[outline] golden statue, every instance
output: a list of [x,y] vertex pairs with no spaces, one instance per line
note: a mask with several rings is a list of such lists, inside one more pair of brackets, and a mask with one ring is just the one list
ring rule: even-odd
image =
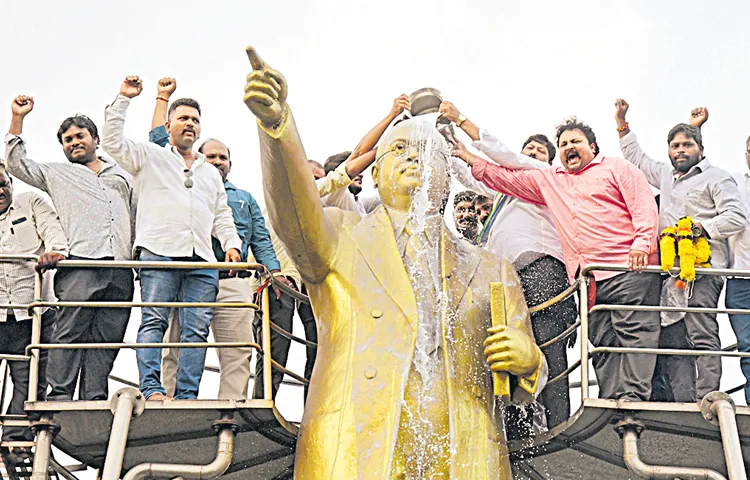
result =
[[[322,206],[290,109],[286,103],[287,85],[281,73],[269,68],[250,46],[247,51],[253,68],[245,88],[245,103],[258,119],[265,198],[271,224],[289,252],[305,282],[318,323],[318,351],[296,450],[295,479],[511,479],[511,470],[503,431],[501,401],[493,393],[493,372],[509,372],[516,393],[536,394],[544,358],[534,343],[522,290],[513,266],[455,237],[446,227],[441,214],[449,187],[447,144],[434,127],[417,118],[399,123],[380,141],[373,173],[383,205],[367,216]],[[491,326],[491,299],[496,313],[508,325]],[[490,296],[491,281],[502,281],[500,295]]]

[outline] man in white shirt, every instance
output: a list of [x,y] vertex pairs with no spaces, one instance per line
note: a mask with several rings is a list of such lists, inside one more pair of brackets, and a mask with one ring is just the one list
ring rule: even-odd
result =
[[[732,269],[750,270],[750,220],[749,218],[743,231],[730,239],[730,250],[732,257]],[[734,277],[727,280],[725,302],[726,308],[737,309],[750,309],[750,279]],[[730,321],[737,338],[738,348],[740,352],[750,353],[750,315],[729,315]],[[733,174],[739,188],[742,202],[746,207],[750,207],[750,170],[740,173]],[[743,374],[746,378],[745,391],[746,404],[750,405],[750,358],[742,358],[740,362]],[[746,151],[745,156],[748,169],[750,169],[750,138],[748,137],[745,144]]]
[[[569,285],[559,238],[547,208],[496,192],[474,179],[469,168],[460,159],[471,155],[459,141],[456,149],[452,172],[462,184],[477,193],[495,199],[492,210],[484,222],[479,234],[479,243],[500,257],[509,259],[517,269],[528,305],[532,307],[548,300],[563,292]],[[485,130],[480,131],[478,127],[459,112],[451,102],[443,102],[439,108],[443,116],[454,122],[474,141],[472,145],[498,164],[509,167],[531,169],[548,168],[555,155],[555,146],[545,135],[531,135],[522,148],[522,154],[514,153],[498,139]],[[537,343],[542,344],[561,334],[567,327],[576,322],[577,310],[573,297],[531,315],[532,326]],[[569,385],[566,377],[543,389],[538,401],[544,406],[548,428],[552,428],[566,420],[570,414]],[[574,336],[567,341],[559,341],[543,350],[549,364],[550,378],[556,377],[567,368],[566,343],[574,344]]]
[[[69,248],[64,232],[54,209],[41,195],[33,191],[14,195],[12,179],[0,164],[0,254],[37,255],[42,257],[41,263],[55,263],[67,256]],[[1,262],[0,267],[0,304],[28,304],[34,301],[35,272],[33,262]],[[24,309],[10,310],[0,309],[0,354],[25,355],[25,349],[31,342],[32,323],[30,311]],[[28,397],[29,377],[29,363],[24,361],[8,361],[13,387],[13,394],[6,413],[13,415],[24,415],[24,403]],[[37,399],[44,400],[47,388],[46,371],[49,350],[41,350],[39,354],[39,369]],[[4,426],[2,434],[2,441],[33,441],[34,436],[29,429]],[[42,316],[41,343],[49,343],[54,325],[55,310],[44,308]],[[30,449],[11,449],[2,451],[4,458],[19,461],[30,454]],[[51,278],[45,277],[42,287],[42,300],[47,301],[54,300]]]
[[[216,168],[205,160],[204,155],[193,150],[193,145],[200,135],[200,107],[194,99],[181,99],[173,102],[169,109],[166,126],[171,140],[164,148],[148,142],[135,142],[125,138],[123,133],[125,114],[130,100],[142,92],[142,82],[137,76],[125,78],[116,101],[106,109],[102,146],[124,169],[134,175],[138,194],[135,247],[140,261],[200,261],[213,262],[217,260],[212,250],[212,232],[226,253],[225,261],[239,261],[242,243],[237,233],[221,176]],[[144,302],[170,302],[176,298],[186,302],[215,302],[218,289],[218,272],[214,270],[188,270],[140,269],[141,295]],[[205,349],[188,348],[180,350],[174,399],[197,399],[206,354]],[[141,391],[148,400],[168,400],[160,380],[161,352],[157,349],[137,349]],[[212,312],[211,308],[184,308],[180,310],[181,342],[199,343],[207,341]],[[137,339],[139,343],[160,343],[168,326],[169,307],[142,308],[142,320]]]

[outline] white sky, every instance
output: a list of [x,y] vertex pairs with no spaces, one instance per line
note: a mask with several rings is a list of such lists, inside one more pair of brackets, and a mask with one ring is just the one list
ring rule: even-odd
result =
[[[744,170],[744,141],[750,133],[750,93],[746,87],[750,72],[746,34],[750,2],[737,0],[718,2],[680,0],[499,2],[495,1],[318,1],[251,2],[238,0],[161,2],[134,0],[127,2],[80,1],[76,2],[0,0],[0,43],[3,47],[3,69],[0,75],[0,128],[7,129],[12,98],[19,94],[33,95],[37,103],[24,128],[31,157],[41,161],[66,161],[54,135],[63,118],[78,112],[87,114],[102,128],[104,106],[113,100],[125,75],[136,74],[144,80],[145,90],[131,105],[125,133],[146,141],[159,77],[174,76],[179,84],[174,97],[190,96],[202,103],[203,138],[218,137],[230,147],[234,166],[230,179],[263,203],[255,120],[242,102],[244,80],[250,69],[243,47],[252,43],[267,62],[287,76],[290,102],[309,157],[321,161],[331,154],[352,148],[368,129],[388,113],[393,97],[427,86],[440,89],[468,117],[518,147],[530,133],[554,134],[554,124],[574,113],[593,127],[604,155],[620,156],[613,117],[615,98],[624,96],[631,105],[629,120],[647,153],[666,162],[666,133],[675,123],[686,121],[691,107],[708,106],[711,118],[704,128],[705,153],[714,164],[729,170]],[[741,383],[736,361],[726,362],[725,388]],[[281,407],[293,421],[300,417],[294,401]],[[727,322],[721,321],[725,344],[734,340]],[[290,363],[300,372],[303,360],[295,354]],[[136,378],[133,364],[119,365]]]

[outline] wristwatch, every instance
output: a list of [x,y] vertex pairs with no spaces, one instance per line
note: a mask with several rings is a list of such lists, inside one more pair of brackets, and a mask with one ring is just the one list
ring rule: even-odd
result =
[[459,115],[456,122],[455,121],[456,126],[461,127],[462,123],[467,120],[466,116],[462,115],[464,114],[459,114]]

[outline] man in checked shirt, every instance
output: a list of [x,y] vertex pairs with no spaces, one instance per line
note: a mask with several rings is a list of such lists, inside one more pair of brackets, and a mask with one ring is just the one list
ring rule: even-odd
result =
[[[23,95],[15,98],[12,104],[12,120],[6,140],[6,163],[8,171],[18,179],[49,194],[57,211],[70,248],[70,259],[85,260],[130,260],[133,237],[134,205],[132,191],[132,177],[110,159],[97,155],[98,129],[91,119],[80,114],[63,121],[56,135],[68,162],[39,163],[27,157],[25,140],[22,135],[24,120],[34,107],[34,99]],[[72,400],[80,374],[79,396],[80,400],[106,400],[108,396],[108,378],[119,350],[105,349],[82,350],[56,349],[49,353],[49,367],[47,375],[51,388],[46,400],[57,401]],[[59,344],[82,343],[122,343],[130,316],[130,308],[62,307],[57,315],[51,342]],[[131,302],[134,296],[133,270],[118,268],[62,268],[55,276],[55,295],[62,301]]]
[[[5,170],[4,166],[0,165],[0,254],[40,255],[40,264],[53,264],[68,255],[68,244],[56,213],[49,203],[38,193],[31,191],[14,196],[12,180]],[[33,264],[26,262],[1,262],[0,267],[0,304],[30,304],[34,299],[35,272]],[[32,322],[30,312],[25,309],[0,309],[0,354],[25,355],[25,349],[31,342]],[[13,395],[6,414],[24,414],[24,401],[28,398],[29,363],[25,361],[9,361],[13,389]],[[3,427],[2,441],[33,441],[34,437],[30,430],[23,428]],[[46,374],[48,351],[42,350],[40,355],[37,399],[44,399],[47,385]],[[55,314],[53,309],[43,308],[42,316],[41,343],[49,343]],[[29,449],[17,448],[3,451],[3,456],[12,462],[16,463],[29,455]],[[51,278],[46,277],[42,286],[42,298],[45,302],[53,299]]]

